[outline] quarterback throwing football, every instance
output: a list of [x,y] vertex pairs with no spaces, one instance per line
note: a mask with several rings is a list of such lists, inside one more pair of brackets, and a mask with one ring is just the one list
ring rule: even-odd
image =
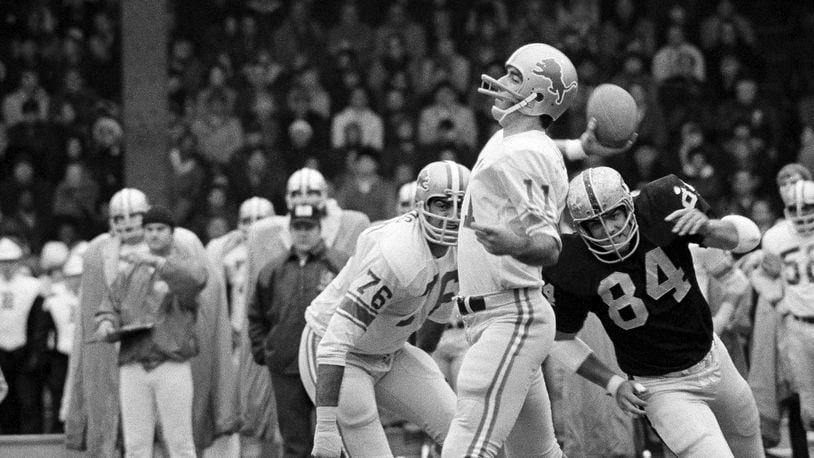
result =
[[[637,196],[632,196],[619,173],[608,167],[586,169],[570,182],[567,202],[577,233],[562,235],[563,248],[559,263],[543,273],[553,289],[552,299],[556,316],[557,338],[552,355],[587,379],[607,389],[623,410],[632,414],[645,414],[666,445],[680,457],[762,457],[763,452],[757,407],[749,387],[737,371],[720,339],[714,334],[710,310],[697,283],[689,243],[746,253],[760,242],[760,232],[752,221],[732,214],[716,220],[708,216],[709,205],[690,187],[672,174],[645,185]],[[626,380],[608,369],[575,334],[580,330],[589,311],[597,315],[614,345],[618,363],[630,380]]]

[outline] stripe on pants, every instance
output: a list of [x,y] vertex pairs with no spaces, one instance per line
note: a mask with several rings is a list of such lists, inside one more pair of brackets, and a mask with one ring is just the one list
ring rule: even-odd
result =
[[500,406],[500,401],[506,382],[507,376],[510,372],[515,360],[514,356],[520,351],[528,337],[530,325],[533,319],[533,312],[528,301],[528,296],[526,291],[525,299],[521,300],[519,290],[515,290],[515,302],[517,306],[518,317],[514,327],[514,331],[502,356],[500,362],[488,389],[484,406],[484,412],[475,434],[466,454],[468,456],[480,456],[486,446],[495,426]]

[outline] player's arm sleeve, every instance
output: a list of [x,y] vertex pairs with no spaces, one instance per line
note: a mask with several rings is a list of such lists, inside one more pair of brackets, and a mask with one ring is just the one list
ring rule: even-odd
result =
[[587,317],[588,311],[583,299],[551,283],[544,285],[544,293],[553,306],[556,319],[556,329],[558,333],[575,334],[581,330]]
[[517,220],[510,222],[515,233],[525,239],[525,249],[513,257],[527,264],[548,266],[556,263],[562,245],[558,229],[559,215],[556,192],[551,180],[556,179],[552,164],[546,164],[544,169],[523,161],[511,159],[494,164],[493,169],[501,189],[517,212]]
[[345,294],[328,324],[326,331],[317,349],[317,365],[326,364],[344,366],[346,354],[367,331],[369,327],[382,311],[392,303],[398,300],[402,290],[394,274],[387,264],[381,258],[370,263],[360,270],[360,274],[350,284]]

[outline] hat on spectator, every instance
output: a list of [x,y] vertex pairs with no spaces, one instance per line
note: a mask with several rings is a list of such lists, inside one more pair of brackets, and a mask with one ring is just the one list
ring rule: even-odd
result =
[[317,207],[310,205],[297,205],[292,208],[290,212],[290,225],[293,226],[302,224],[306,224],[312,227],[320,224],[320,212]]
[[69,256],[69,251],[68,247],[65,243],[58,241],[49,241],[43,245],[40,256],[40,267],[44,272],[59,268],[66,262]]
[[145,226],[149,224],[159,223],[168,225],[169,227],[174,228],[176,224],[173,216],[169,209],[165,207],[154,205],[146,212],[142,218],[142,225]]
[[23,252],[22,247],[11,239],[7,237],[2,237],[0,240],[0,261],[17,261],[23,257]]

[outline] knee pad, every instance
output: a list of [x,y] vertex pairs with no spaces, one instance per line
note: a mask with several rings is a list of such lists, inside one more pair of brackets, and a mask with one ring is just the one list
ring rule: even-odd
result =
[[341,403],[337,412],[337,422],[341,427],[352,428],[356,428],[380,421],[377,408],[374,402],[363,402],[357,399],[351,402]]

